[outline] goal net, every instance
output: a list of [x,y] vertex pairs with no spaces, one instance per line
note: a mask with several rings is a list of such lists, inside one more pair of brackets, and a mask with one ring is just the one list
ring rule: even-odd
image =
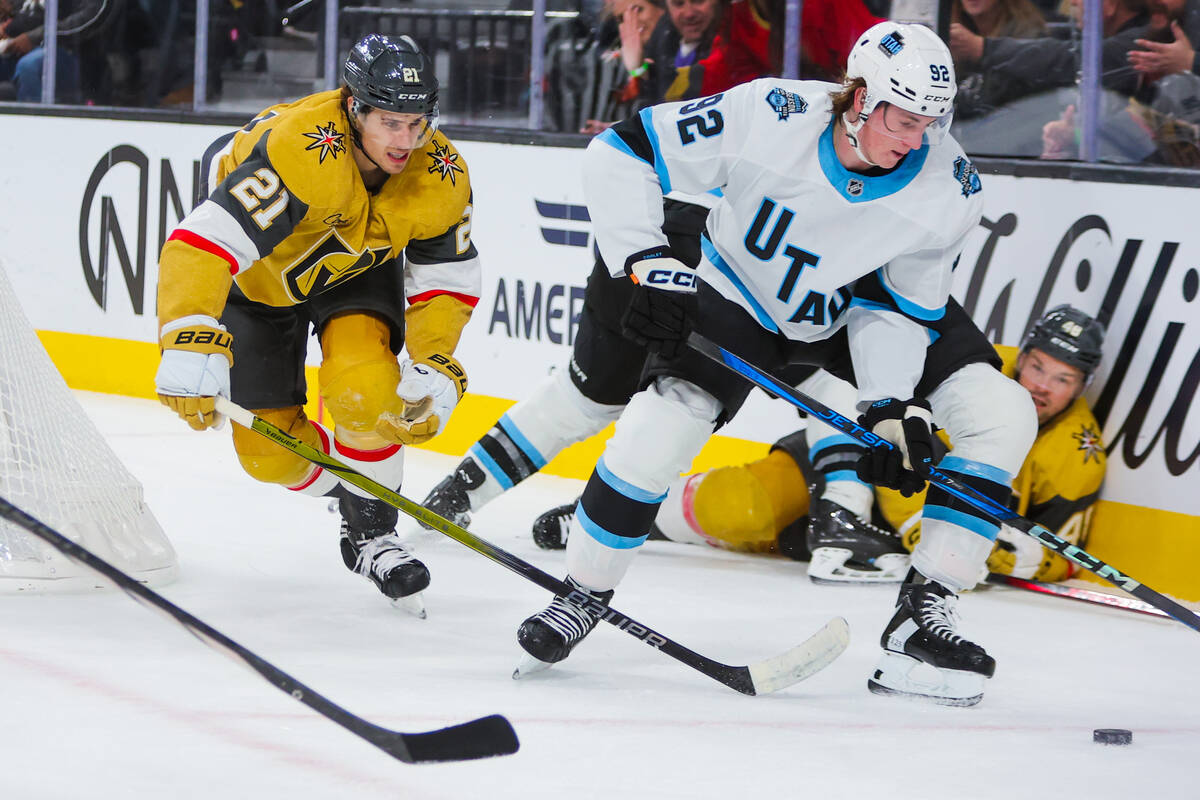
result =
[[[43,348],[21,308],[3,267],[0,263],[0,496],[140,581],[156,584],[166,583],[177,575],[177,560],[172,547],[144,500],[141,484],[125,468],[83,410]],[[107,587],[108,583],[15,524],[0,519],[0,593],[68,591]]]

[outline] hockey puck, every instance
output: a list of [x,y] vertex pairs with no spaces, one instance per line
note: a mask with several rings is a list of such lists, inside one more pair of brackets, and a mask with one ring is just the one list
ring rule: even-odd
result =
[[1133,736],[1132,731],[1125,729],[1095,729],[1093,732],[1093,742],[1109,745],[1126,745],[1131,744]]

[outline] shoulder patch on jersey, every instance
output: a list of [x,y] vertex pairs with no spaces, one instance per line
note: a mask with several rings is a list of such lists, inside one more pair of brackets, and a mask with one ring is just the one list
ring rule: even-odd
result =
[[766,96],[767,103],[778,116],[779,120],[784,121],[793,113],[802,114],[808,110],[808,102],[795,93],[777,87],[771,89]]
[[335,158],[341,153],[346,152],[346,146],[344,140],[344,134],[338,131],[334,122],[329,120],[325,125],[317,124],[315,132],[304,132],[303,136],[314,140],[305,147],[305,151],[319,149],[319,163],[323,163],[327,157]]
[[1085,464],[1090,460],[1099,461],[1104,448],[1099,432],[1094,429],[1089,425],[1080,425],[1080,430],[1071,435],[1078,443],[1078,449],[1084,453],[1083,460]]
[[965,156],[960,156],[955,159],[953,166],[953,174],[960,184],[962,195],[966,197],[981,191],[982,187],[977,168]]
[[433,163],[429,165],[427,171],[431,174],[440,173],[440,177],[444,181],[448,178],[453,186],[456,182],[456,173],[462,174],[463,170],[458,164],[459,154],[451,151],[449,143],[440,143],[433,141],[431,151],[427,150],[426,154],[432,159]]

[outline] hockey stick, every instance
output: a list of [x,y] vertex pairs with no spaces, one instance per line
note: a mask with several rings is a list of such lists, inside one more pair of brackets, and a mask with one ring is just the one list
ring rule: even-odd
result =
[[[809,639],[784,653],[747,666],[730,666],[697,653],[608,606],[602,619],[652,647],[735,690],[748,695],[766,694],[787,687],[816,673],[832,662],[847,647],[849,640],[848,624],[840,616],[831,620]],[[217,410],[238,424],[254,431],[338,476],[342,480],[359,488],[556,595],[570,595],[574,590],[566,583],[382,485],[331,456],[289,435],[277,427],[219,395],[216,400]],[[578,598],[581,605],[591,602],[585,595]]]
[[[1200,632],[1200,616],[1176,602],[1126,575],[1087,552],[957,480],[932,465],[925,477],[959,499],[996,521],[1014,528],[1033,537],[1044,546],[1126,592],[1161,610],[1171,617]],[[772,395],[781,397],[791,404],[868,446],[892,449],[895,445],[864,429],[855,422],[767,373],[694,331],[688,338],[688,344],[698,352],[721,364]]]
[[1111,607],[1161,618],[1168,618],[1167,614],[1151,605],[1130,597],[1126,597],[1080,587],[1020,578],[1003,574],[989,573],[986,580],[991,583],[1087,603]]
[[397,759],[406,763],[461,761],[516,753],[519,745],[515,732],[507,719],[500,715],[493,715],[434,731],[414,733],[397,732],[371,723],[347,711],[186,611],[180,608],[90,551],[0,497],[0,516],[42,539],[73,561],[105,577],[135,600],[164,613],[212,648],[244,663],[277,688]]

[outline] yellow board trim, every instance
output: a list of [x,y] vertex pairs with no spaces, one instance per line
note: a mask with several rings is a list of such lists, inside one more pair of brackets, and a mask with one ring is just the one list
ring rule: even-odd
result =
[[[1200,580],[1194,566],[1200,562],[1200,517],[1103,500],[1099,501],[1086,549],[1106,562],[1157,590],[1186,601],[1200,601]],[[39,337],[70,388],[151,399],[155,397],[153,381],[159,357],[157,344],[40,330]],[[476,394],[465,395],[445,431],[423,448],[455,456],[465,453],[515,401]],[[753,461],[765,455],[769,448],[765,443],[714,435],[692,464],[692,472]],[[611,425],[605,431],[560,453],[543,471],[558,476],[587,479],[613,430]],[[305,408],[310,417],[328,423],[315,391],[309,393],[312,399]],[[310,386],[317,386],[317,367],[308,367],[305,372]],[[1080,577],[1100,581],[1084,571]]]

